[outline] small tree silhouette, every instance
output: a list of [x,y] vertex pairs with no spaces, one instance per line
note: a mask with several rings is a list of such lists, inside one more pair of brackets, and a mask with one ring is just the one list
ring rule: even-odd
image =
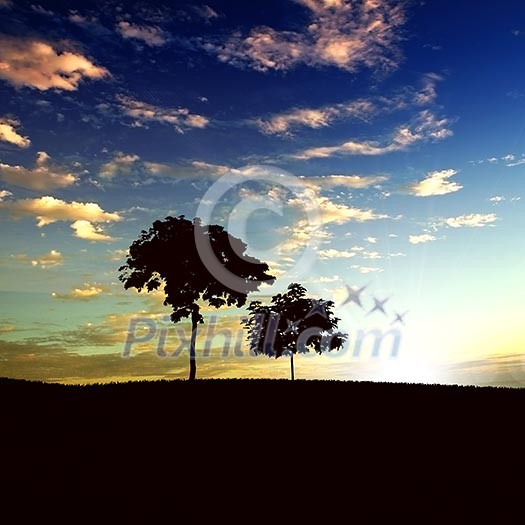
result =
[[264,305],[259,301],[252,301],[248,308],[249,316],[242,322],[248,330],[248,337],[251,351],[256,354],[264,354],[268,356],[277,358],[286,353],[290,353],[291,359],[291,379],[295,379],[294,368],[294,353],[305,353],[313,349],[319,354],[325,351],[338,350],[342,347],[348,335],[336,330],[340,319],[334,316],[333,311],[334,303],[330,301],[318,300],[306,297],[306,288],[296,282],[289,285],[286,293],[273,296],[270,305]]
[[[168,217],[163,221],[155,221],[149,231],[142,231],[140,237],[130,245],[127,264],[119,268],[119,280],[124,283],[125,289],[136,288],[139,292],[144,288],[149,292],[157,289],[163,284],[166,297],[163,304],[172,306],[171,320],[176,324],[183,318],[191,317],[192,329],[190,344],[190,368],[189,379],[194,380],[196,376],[196,357],[195,346],[198,323],[203,323],[199,302],[218,308],[225,305],[242,307],[245,303],[249,293],[258,289],[262,281],[273,283],[275,278],[268,274],[268,265],[255,258],[245,255],[247,245],[241,240],[232,236],[220,225],[202,225],[200,219],[188,220],[182,215],[178,217]],[[240,279],[243,289],[234,290],[216,279],[208,269],[199,254],[196,242],[204,237],[209,242],[216,258],[224,268]]]

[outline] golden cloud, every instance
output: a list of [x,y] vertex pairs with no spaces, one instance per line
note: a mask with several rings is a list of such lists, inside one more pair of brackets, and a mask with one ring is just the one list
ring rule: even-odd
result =
[[47,153],[43,152],[38,152],[36,159],[34,169],[29,169],[17,165],[13,166],[6,164],[0,163],[0,179],[9,184],[26,188],[43,191],[51,189],[67,187],[75,183],[77,179],[73,174],[67,171],[64,167],[52,164],[51,159]]
[[5,118],[0,118],[0,141],[7,142],[18,146],[24,148],[30,146],[31,142],[29,138],[22,136],[14,129],[20,125],[19,121],[15,119]]
[[15,86],[29,86],[44,91],[50,89],[73,91],[77,89],[80,82],[85,78],[94,79],[101,79],[109,76],[108,70],[95,64],[90,60],[79,53],[58,49],[43,41],[24,38],[0,36],[0,77]]

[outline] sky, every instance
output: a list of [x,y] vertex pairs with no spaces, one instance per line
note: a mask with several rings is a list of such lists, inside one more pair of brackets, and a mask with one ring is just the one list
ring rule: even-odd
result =
[[[248,298],[266,301],[294,281],[305,285],[311,297],[334,301],[340,328],[350,335],[345,349],[325,355],[299,355],[295,361],[296,378],[525,386],[524,274],[525,71],[521,65],[525,49],[525,7],[521,1],[495,2],[390,0],[277,0],[185,2],[75,1],[74,9],[60,1],[0,1],[0,376],[72,383],[185,378],[188,372],[188,322],[169,323],[161,292],[149,294],[124,289],[117,276],[130,244],[157,219],[180,215],[222,225],[248,244],[248,253],[266,261],[277,280]],[[241,308],[207,309],[197,337],[198,377],[289,377],[289,359],[250,355],[240,320],[247,312]]]

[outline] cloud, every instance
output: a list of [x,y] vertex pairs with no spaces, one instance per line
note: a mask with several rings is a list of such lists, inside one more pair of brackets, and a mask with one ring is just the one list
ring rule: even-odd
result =
[[422,234],[418,235],[410,235],[409,238],[409,242],[412,244],[419,244],[431,242],[436,240],[436,237],[430,234]]
[[271,70],[288,70],[302,64],[314,67],[331,66],[354,72],[361,67],[384,71],[390,71],[396,68],[400,59],[400,54],[397,46],[400,36],[399,31],[405,21],[404,2],[394,2],[390,0],[363,0],[356,2],[333,0],[294,0],[309,10],[310,20],[302,31],[280,31],[266,26],[254,27],[247,37],[238,32],[230,36],[224,43],[200,42],[203,48],[210,53],[216,55],[219,61],[238,67],[247,67],[263,72]]
[[354,269],[363,274],[367,274],[376,272],[380,272],[384,271],[380,268],[366,266],[356,265],[352,265],[351,268]]
[[288,200],[288,205],[308,211],[313,208],[313,210],[319,213],[319,225],[334,224],[342,224],[350,221],[363,222],[387,218],[387,215],[379,214],[370,209],[362,209],[335,202],[325,196],[319,195],[315,188],[305,188],[304,193],[300,193],[296,196]]
[[132,173],[133,168],[140,159],[139,156],[132,154],[125,154],[119,151],[112,160],[102,165],[99,173],[101,178],[107,179],[111,179],[120,174],[128,174]]
[[203,5],[201,6],[192,6],[194,12],[201,18],[207,22],[211,22],[211,21],[220,17],[220,16],[214,9],[207,5]]
[[150,26],[138,25],[125,21],[120,21],[117,25],[117,30],[124,39],[134,39],[143,41],[146,44],[151,47],[156,47],[165,45],[169,39],[168,34],[160,28],[156,26]]
[[348,251],[344,250],[344,251],[333,249],[324,249],[317,252],[320,259],[324,259],[347,258],[351,258],[355,256],[355,253]]
[[0,0],[0,9],[7,9],[11,8],[13,4],[12,0]]
[[81,81],[86,78],[95,79],[101,79],[109,76],[108,70],[96,65],[83,55],[73,52],[55,48],[45,41],[2,36],[0,40],[0,77],[17,87],[24,86],[32,87],[44,91],[50,89],[73,91],[77,89]]
[[471,214],[454,217],[444,219],[444,224],[448,226],[453,228],[468,227],[483,227],[494,222],[498,219],[495,213],[487,214],[473,213]]
[[28,256],[25,254],[21,254],[10,256],[17,261],[27,264],[29,264],[34,267],[39,267],[43,269],[46,269],[62,265],[64,260],[64,259],[61,253],[55,250],[51,250],[49,253],[38,256],[33,258]]
[[70,186],[76,182],[76,177],[61,166],[53,165],[48,154],[44,152],[38,152],[35,163],[35,167],[31,169],[16,165],[14,166],[0,163],[0,179],[8,184],[41,191],[58,188],[64,188]]
[[446,118],[439,119],[431,112],[426,110],[419,113],[412,123],[400,126],[392,136],[389,142],[383,144],[373,141],[350,141],[334,146],[326,146],[310,148],[289,156],[293,159],[306,160],[316,158],[327,158],[337,155],[352,155],[375,156],[382,155],[398,151],[403,151],[418,142],[438,141],[450,137],[453,133],[448,127],[451,121]]
[[318,184],[321,189],[325,189],[339,187],[344,187],[350,189],[364,189],[379,184],[388,180],[388,176],[373,176],[351,175],[328,175],[324,176],[310,176],[306,177],[302,176],[299,178],[304,180],[308,185],[313,184]]
[[506,200],[507,199],[503,196],[494,196],[490,198],[489,201],[496,205]]
[[368,237],[366,238],[367,242],[368,242],[372,244],[376,244],[378,239],[374,237]]
[[83,288],[75,288],[68,293],[64,294],[53,292],[52,295],[54,298],[64,300],[70,300],[89,301],[95,299],[103,293],[108,291],[107,287],[103,285],[87,283],[84,283]]
[[455,176],[458,172],[452,169],[447,169],[445,170],[435,171],[428,173],[426,178],[409,186],[409,193],[416,196],[422,197],[443,195],[459,191],[463,188],[459,183],[448,180],[452,177]]
[[[36,218],[38,227],[42,227],[60,221],[70,221],[77,226],[71,226],[75,229],[77,236],[85,235],[89,235],[89,227],[84,223],[107,223],[121,221],[122,217],[116,213],[110,213],[105,211],[96,203],[91,202],[83,203],[74,201],[68,202],[48,196],[38,198],[6,201],[0,202],[0,210],[4,209],[9,212],[12,217],[16,219],[29,216]],[[108,238],[93,238],[89,240],[111,240]],[[95,230],[95,234],[102,235],[99,230]]]
[[443,78],[433,73],[429,73],[423,76],[421,88],[407,87],[390,97],[377,96],[323,106],[316,108],[295,108],[263,118],[258,118],[253,121],[258,128],[265,134],[292,137],[296,129],[303,128],[318,129],[330,126],[338,121],[348,119],[356,119],[367,121],[381,113],[401,110],[415,106],[426,106],[432,104],[437,96],[436,84]]
[[11,192],[7,190],[0,190],[0,202],[1,202],[7,197],[12,196],[12,192]]
[[441,76],[434,73],[427,73],[423,78],[423,85],[421,90],[416,93],[414,101],[417,105],[428,105],[434,103],[437,97],[437,92],[436,87],[437,83],[443,80]]
[[119,95],[117,98],[120,111],[133,119],[133,126],[138,127],[143,127],[148,123],[153,122],[171,125],[179,132],[182,133],[189,128],[203,129],[209,124],[209,119],[201,115],[191,113],[187,108],[163,108],[139,101],[127,96]]
[[92,223],[86,220],[77,220],[71,224],[71,228],[75,231],[75,236],[82,239],[93,241],[107,242],[111,242],[115,240],[114,238],[104,233],[101,227],[93,225]]
[[292,136],[292,130],[295,128],[304,127],[315,129],[326,127],[338,120],[345,118],[352,118],[365,119],[375,113],[377,109],[373,103],[365,99],[361,99],[356,101],[343,104],[338,104],[331,106],[325,106],[317,109],[309,108],[297,108],[278,114],[273,115],[265,119],[261,118],[255,120],[255,124],[263,133],[271,135]]
[[22,148],[26,148],[30,146],[31,142],[29,138],[21,136],[16,130],[16,127],[20,126],[19,120],[7,118],[3,117],[5,118],[0,118],[0,141],[7,142],[18,146]]
[[159,176],[172,177],[184,179],[185,178],[192,178],[204,176],[216,178],[226,175],[234,170],[229,166],[209,163],[201,161],[193,161],[185,165],[175,165],[150,162],[144,162],[144,166],[147,172],[152,175]]

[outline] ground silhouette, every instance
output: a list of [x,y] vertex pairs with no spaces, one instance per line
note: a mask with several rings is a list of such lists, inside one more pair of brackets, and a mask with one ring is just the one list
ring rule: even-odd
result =
[[407,517],[418,523],[469,523],[477,514],[496,523],[520,523],[513,511],[521,500],[523,461],[522,417],[525,390],[515,389],[294,380],[216,380],[140,382],[84,386],[59,385],[0,379],[0,397],[3,401],[0,443],[2,452],[3,510],[13,503],[19,523],[32,511],[41,516],[64,517],[80,516],[93,522],[131,519],[157,523],[162,515],[186,523],[201,523],[210,520],[232,523],[300,521],[330,523],[352,517],[362,524]]

